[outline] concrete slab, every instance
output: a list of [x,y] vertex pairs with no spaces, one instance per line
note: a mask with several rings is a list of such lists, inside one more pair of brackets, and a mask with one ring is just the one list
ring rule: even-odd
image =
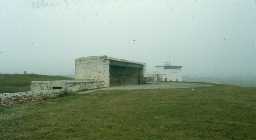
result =
[[206,87],[213,86],[213,84],[194,83],[185,83],[175,82],[172,82],[168,83],[160,83],[152,84],[138,85],[126,86],[112,87],[104,89],[105,90],[131,90],[148,89],[162,89],[179,88],[191,88],[202,87]]
[[90,94],[97,91],[112,90],[139,90],[156,89],[165,89],[182,88],[191,88],[206,87],[214,86],[214,84],[194,83],[175,82],[171,82],[167,83],[158,83],[150,84],[138,85],[124,86],[112,87],[100,89],[95,90],[91,91],[80,92],[79,94]]

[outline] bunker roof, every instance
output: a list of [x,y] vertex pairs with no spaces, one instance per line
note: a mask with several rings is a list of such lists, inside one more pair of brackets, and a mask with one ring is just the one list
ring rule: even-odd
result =
[[139,66],[144,67],[145,65],[145,63],[138,62],[126,60],[124,59],[120,59],[106,56],[106,55],[102,56],[95,56],[81,57],[76,59],[76,61],[81,61],[91,59],[102,59],[109,60],[113,65],[117,64],[115,65],[120,65],[122,63],[130,64],[135,65],[141,65]]
[[182,66],[168,65],[165,65],[161,66],[155,66],[158,68],[171,69],[181,69],[182,67]]

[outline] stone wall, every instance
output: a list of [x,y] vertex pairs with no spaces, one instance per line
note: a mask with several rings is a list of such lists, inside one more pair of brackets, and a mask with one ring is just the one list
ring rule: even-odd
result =
[[109,87],[110,83],[109,84],[110,79],[109,68],[109,61],[106,56],[99,57],[95,56],[90,56],[92,57],[83,57],[75,60],[75,79],[78,80],[85,80],[92,79],[98,81],[104,81],[105,83],[105,87]]
[[104,86],[105,85],[103,81],[85,80],[79,80],[81,81],[75,80],[69,80],[71,81],[66,80],[62,80],[60,81],[33,81],[31,84],[31,91],[26,92],[8,93],[1,93],[0,96],[0,105],[6,106],[10,106],[16,104],[21,103],[34,101],[43,100],[47,98],[56,97],[66,94],[73,94],[79,91],[90,90],[94,89],[103,88]]
[[33,81],[31,84],[31,91],[34,92],[40,91],[43,92],[52,92],[56,93],[61,92],[66,92],[70,93],[79,91],[95,89],[104,87],[104,83],[103,81],[87,80],[62,80],[58,81]]

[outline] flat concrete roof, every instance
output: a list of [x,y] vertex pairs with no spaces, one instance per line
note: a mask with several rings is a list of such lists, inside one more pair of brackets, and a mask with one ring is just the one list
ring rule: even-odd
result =
[[169,65],[166,65],[162,66],[154,66],[158,68],[171,69],[182,69],[182,66]]
[[134,63],[123,61],[110,60],[110,66],[116,66],[123,67],[138,68],[143,69],[144,67],[144,65],[136,63]]
[[[80,61],[90,59],[103,59],[108,60],[110,61],[110,65],[117,66],[124,66],[139,67],[137,66],[141,67],[144,67],[145,65],[145,63],[138,62],[126,60],[125,59],[121,59],[110,57],[109,57],[105,55],[106,56],[95,56],[81,57],[76,59],[76,61]],[[123,64],[124,63],[126,64]]]

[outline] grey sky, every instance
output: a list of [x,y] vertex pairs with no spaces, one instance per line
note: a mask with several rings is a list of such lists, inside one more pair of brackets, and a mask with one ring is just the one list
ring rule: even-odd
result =
[[256,1],[252,0],[138,0],[11,0],[13,1],[1,0],[0,5],[0,73],[20,73],[25,70],[29,72],[48,74],[72,74],[74,71],[74,59],[78,57],[93,55],[104,55],[138,61],[145,62],[150,70],[152,66],[160,64],[166,61],[170,61],[174,64],[183,65],[185,74],[213,76],[228,75],[256,75]]

